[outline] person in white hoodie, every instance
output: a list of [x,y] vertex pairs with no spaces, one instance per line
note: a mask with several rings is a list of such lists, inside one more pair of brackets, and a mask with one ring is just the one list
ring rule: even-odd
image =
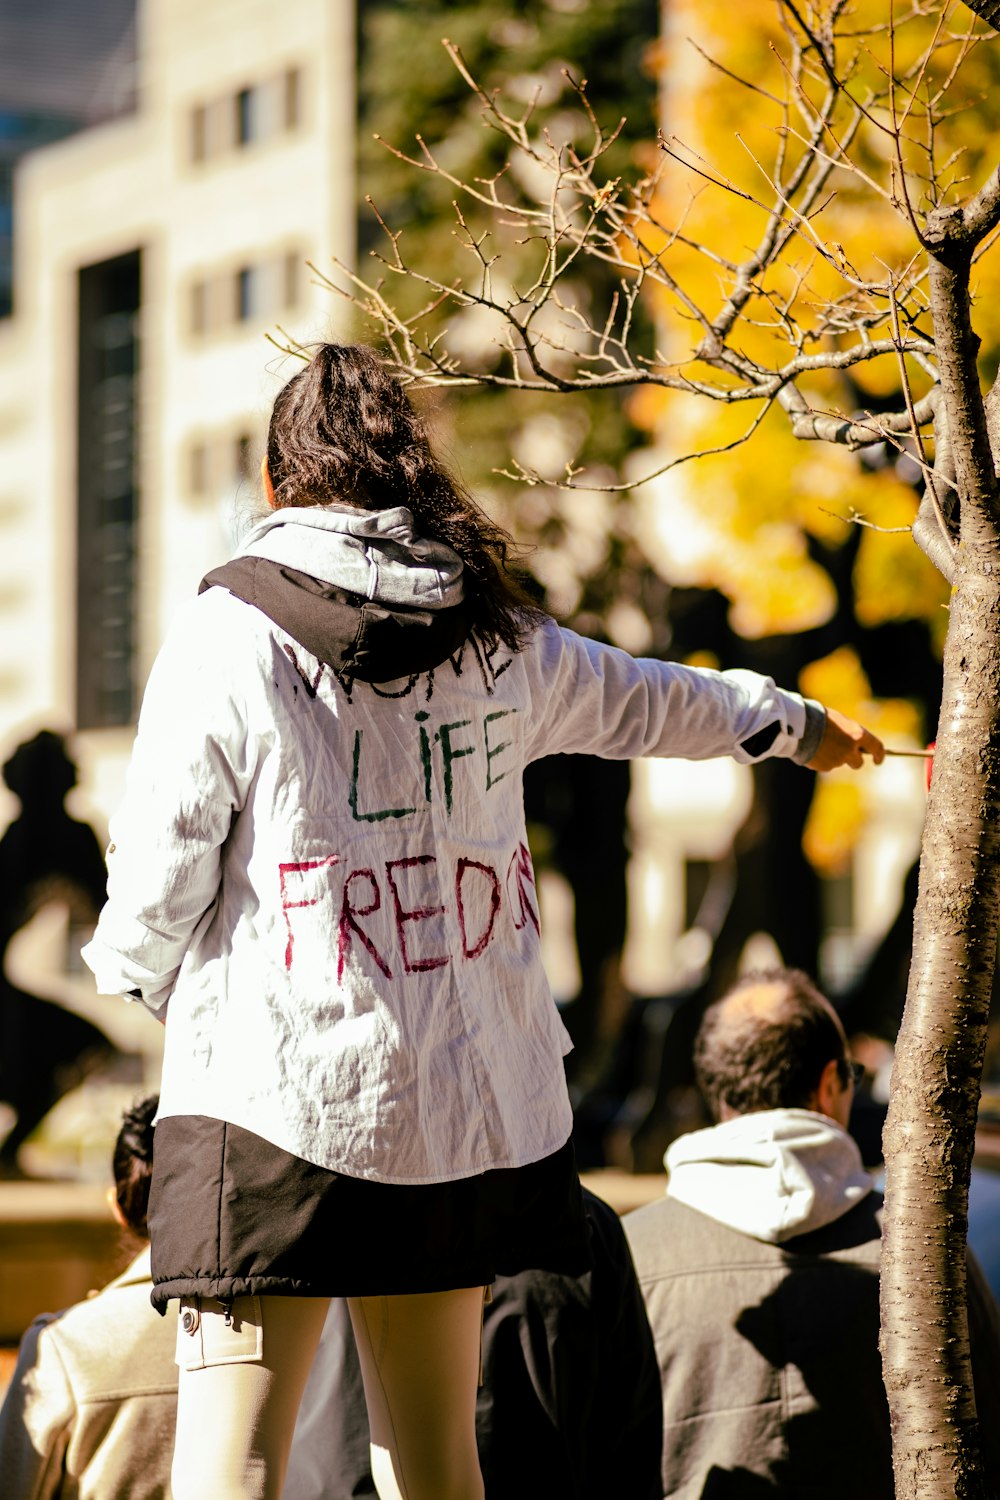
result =
[[155,1305],[181,1299],[174,1500],[263,1500],[279,1496],[297,1407],[332,1294],[349,1297],[371,1419],[373,1473],[382,1500],[481,1500],[475,1414],[484,1286],[530,1267],[578,1276],[589,1264],[562,1059],[569,1046],[545,980],[521,786],[523,766],[544,754],[789,757],[820,771],[883,756],[881,742],[862,726],[749,672],[718,673],[634,658],[561,629],[523,597],[507,569],[509,540],[449,478],[431,454],[423,426],[389,367],[365,347],[324,344],[277,395],[262,474],[270,511],[174,622],[147,684],[123,807],[111,824],[108,900],[85,956],[103,992],[142,1001],[167,1024],[150,1214]]
[[[657,1347],[663,1394],[663,1493],[672,1500],[842,1500],[845,1494],[893,1500],[889,1417],[878,1349],[878,1284],[882,1200],[847,1129],[857,1072],[838,1015],[802,971],[772,970],[749,975],[707,1011],[695,1043],[698,1082],[718,1124],[680,1137],[668,1147],[666,1197],[626,1216],[624,1223]],[[1000,1314],[978,1264],[969,1256],[969,1315],[978,1410],[995,1411],[1000,1397]],[[994,1480],[1000,1472],[993,1422],[983,1424],[987,1463]]]

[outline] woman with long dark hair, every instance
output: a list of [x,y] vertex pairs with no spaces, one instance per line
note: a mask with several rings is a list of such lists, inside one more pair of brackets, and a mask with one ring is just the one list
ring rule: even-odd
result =
[[331,1294],[349,1297],[371,1417],[373,1472],[382,1500],[475,1500],[482,1495],[474,1427],[482,1297],[493,1277],[535,1267],[579,1275],[588,1257],[561,1057],[568,1046],[540,964],[536,892],[523,824],[522,767],[543,754],[792,756],[822,769],[883,753],[867,730],[749,673],[719,674],[633,658],[560,629],[523,596],[507,570],[509,541],[435,462],[421,422],[388,367],[365,347],[324,345],[277,396],[262,477],[270,511],[174,624],[147,685],[124,807],[113,822],[108,903],[86,956],[104,992],[129,994],[167,1020],[151,1216],[155,1302],[181,1299],[175,1499],[279,1496],[295,1412]]

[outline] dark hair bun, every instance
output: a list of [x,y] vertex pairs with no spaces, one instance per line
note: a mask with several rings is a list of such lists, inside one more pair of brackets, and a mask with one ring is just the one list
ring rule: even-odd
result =
[[128,1227],[136,1234],[144,1238],[148,1235],[147,1219],[149,1191],[152,1169],[154,1129],[153,1122],[159,1103],[159,1095],[152,1095],[133,1105],[124,1115],[113,1153],[116,1200]]

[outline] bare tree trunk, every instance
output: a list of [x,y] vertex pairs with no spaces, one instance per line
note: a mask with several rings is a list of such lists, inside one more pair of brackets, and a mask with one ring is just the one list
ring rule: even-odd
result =
[[976,343],[968,317],[969,257],[950,248],[931,264],[932,306],[949,430],[955,437],[956,483],[961,505],[961,539],[954,560],[950,621],[944,661],[944,697],[923,843],[912,962],[905,1013],[898,1041],[885,1143],[887,1185],[881,1287],[883,1365],[892,1421],[897,1500],[983,1500],[987,1494],[980,1465],[966,1310],[966,1243],[968,1192],[1000,909],[1000,548],[995,517],[996,485],[975,361]]
[[882,1264],[882,1348],[893,1433],[897,1500],[976,1500],[987,1493],[973,1471],[978,1449],[965,1305],[965,1255],[968,1191],[995,950],[1000,884],[1000,604],[995,578],[964,575],[953,596],[945,672],[947,686],[923,847],[912,965],[905,1012],[898,1040],[890,1112],[885,1134],[887,1205]]

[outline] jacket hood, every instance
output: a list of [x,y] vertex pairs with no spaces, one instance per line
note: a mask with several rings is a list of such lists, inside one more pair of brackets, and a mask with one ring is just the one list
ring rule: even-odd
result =
[[669,1175],[666,1195],[749,1237],[775,1244],[826,1226],[850,1211],[875,1185],[863,1167],[857,1144],[838,1124],[827,1116],[801,1109],[780,1109],[739,1116],[709,1128],[684,1135],[670,1145],[664,1159]]
[[456,605],[464,598],[462,561],[448,545],[419,536],[411,512],[403,506],[371,513],[340,505],[318,507],[286,507],[272,512],[255,524],[242,541],[237,556],[256,556],[304,572],[322,581],[384,605],[432,611]]
[[347,679],[384,683],[432,669],[459,650],[469,633],[472,611],[464,599],[462,560],[446,545],[418,537],[409,511],[403,508],[371,513],[340,507],[282,509],[263,519],[247,534],[236,557],[204,578],[200,590],[219,585],[268,616],[316,658]]

